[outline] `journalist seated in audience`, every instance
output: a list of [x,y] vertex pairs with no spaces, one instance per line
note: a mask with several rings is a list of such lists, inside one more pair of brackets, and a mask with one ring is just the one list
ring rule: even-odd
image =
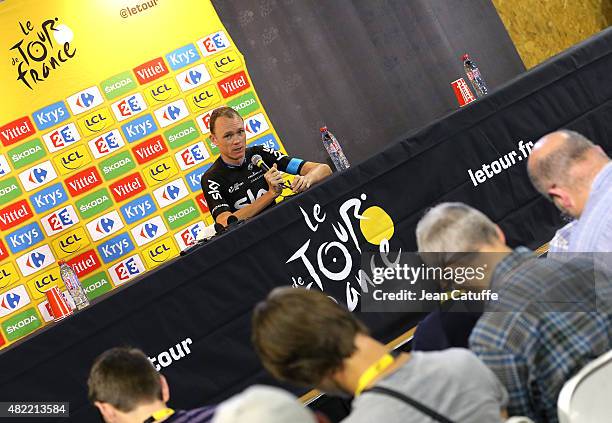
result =
[[568,241],[566,252],[612,252],[612,162],[600,146],[596,146],[589,140],[577,132],[566,130],[560,130],[544,136],[535,145],[528,160],[528,172],[534,187],[564,213],[578,220],[575,225],[564,227],[564,232],[557,235]]
[[416,232],[419,252],[426,253],[431,265],[443,267],[455,266],[457,258],[472,257],[473,265],[485,265],[484,278],[470,288],[493,291],[499,300],[489,299],[482,316],[476,324],[469,339],[470,348],[497,376],[509,393],[508,415],[525,415],[539,422],[557,422],[557,397],[564,383],[587,363],[612,348],[609,310],[594,301],[594,263],[581,257],[566,261],[536,258],[528,248],[520,247],[513,250],[507,246],[502,230],[481,212],[461,203],[443,203],[428,211],[418,224]]
[[181,410],[173,410],[166,405],[169,399],[169,388],[165,378],[157,372],[145,354],[136,348],[117,347],[106,351],[96,359],[90,371],[88,380],[89,400],[97,407],[106,423],[147,423],[154,422],[175,423],[204,423],[210,421],[214,413],[214,406],[208,406],[187,411]]
[[499,422],[502,418],[503,408],[507,400],[507,393],[493,373],[467,349],[449,349],[439,352],[422,352],[390,354],[385,346],[368,335],[368,329],[348,311],[321,292],[297,288],[276,288],[265,300],[256,306],[253,317],[253,340],[255,348],[264,366],[272,375],[280,380],[310,387],[316,387],[328,393],[354,397],[351,413],[343,423],[371,422],[400,423],[441,421],[445,418],[459,422]]

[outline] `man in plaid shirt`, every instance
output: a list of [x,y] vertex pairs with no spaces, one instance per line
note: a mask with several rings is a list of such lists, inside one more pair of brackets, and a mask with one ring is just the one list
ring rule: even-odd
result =
[[457,252],[496,253],[492,254],[476,254],[470,263],[486,263],[489,271],[478,287],[462,287],[474,290],[490,289],[499,295],[499,301],[489,301],[482,316],[477,323],[469,339],[470,349],[495,373],[509,393],[508,414],[527,416],[538,422],[557,422],[557,397],[564,383],[590,361],[612,348],[612,330],[610,309],[595,299],[595,273],[593,261],[580,256],[566,261],[536,258],[529,249],[522,247],[513,250],[506,245],[504,236],[499,227],[479,211],[460,203],[444,203],[430,210],[417,225],[417,241],[420,252],[437,252],[427,257],[437,257],[436,266],[456,266]]

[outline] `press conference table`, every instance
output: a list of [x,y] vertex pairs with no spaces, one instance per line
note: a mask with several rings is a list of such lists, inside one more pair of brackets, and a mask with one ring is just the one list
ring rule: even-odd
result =
[[[517,148],[518,140],[533,141],[548,132],[564,126],[582,132],[610,152],[612,126],[612,29],[605,32],[493,91],[488,96],[457,111],[419,131],[403,135],[382,152],[241,225],[182,257],[175,259],[95,300],[89,308],[44,329],[0,352],[0,401],[70,401],[71,422],[99,422],[95,409],[87,403],[86,378],[94,358],[108,348],[128,344],[144,350],[170,382],[172,407],[187,408],[218,402],[254,383],[274,383],[263,370],[250,344],[250,319],[253,306],[277,286],[307,286],[324,291],[355,311],[370,328],[375,337],[387,343],[417,324],[421,314],[359,312],[360,285],[358,279],[362,252],[380,248],[367,241],[367,231],[357,216],[367,210],[383,210],[394,226],[389,242],[390,251],[415,251],[414,228],[425,209],[440,201],[463,201],[483,211],[502,227],[510,244],[536,248],[550,239],[562,222],[556,209],[532,188],[523,165],[517,165],[475,187],[469,178],[468,169],[476,169]],[[305,392],[291,388],[298,396]]]

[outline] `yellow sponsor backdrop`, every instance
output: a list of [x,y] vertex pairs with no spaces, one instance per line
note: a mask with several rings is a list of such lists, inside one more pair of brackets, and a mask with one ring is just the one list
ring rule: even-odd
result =
[[254,89],[243,58],[208,0],[89,0],[6,0],[0,4],[0,48],[5,59],[0,64],[3,98],[0,107],[0,350],[50,321],[44,293],[53,286],[63,288],[56,260],[65,259],[77,271],[91,300],[178,255],[212,221],[199,188],[199,177],[217,157],[207,126],[211,110],[222,105],[232,105],[244,116],[249,142],[284,149]]

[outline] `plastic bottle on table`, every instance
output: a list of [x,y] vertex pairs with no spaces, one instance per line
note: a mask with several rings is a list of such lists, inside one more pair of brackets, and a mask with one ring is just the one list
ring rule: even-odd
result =
[[323,144],[325,147],[337,170],[340,171],[347,169],[350,167],[348,160],[344,154],[342,149],[338,141],[333,134],[329,131],[327,127],[321,127],[320,130]]
[[74,270],[64,261],[61,259],[58,263],[60,267],[60,274],[65,286],[66,286],[68,292],[72,298],[77,309],[81,310],[89,305],[89,301],[83,288]]
[[488,89],[476,63],[470,58],[468,54],[464,54],[462,58],[464,68],[466,75],[470,81],[478,97],[482,97],[488,93]]

